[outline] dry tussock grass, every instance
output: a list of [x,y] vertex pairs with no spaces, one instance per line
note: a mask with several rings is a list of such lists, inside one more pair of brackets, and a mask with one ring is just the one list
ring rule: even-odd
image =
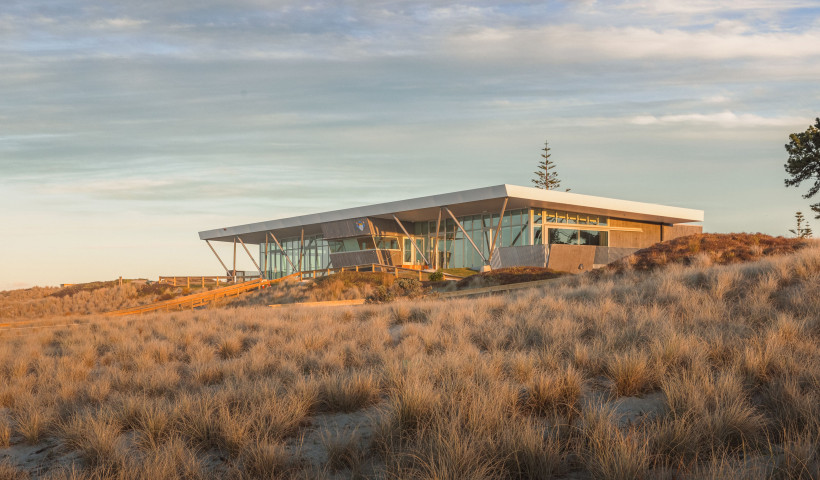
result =
[[175,297],[201,291],[199,287],[194,288],[176,287],[154,283],[149,285],[144,280],[136,281],[125,280],[121,286],[117,281],[99,282],[72,285],[64,288],[50,287],[36,287],[24,290],[0,291],[0,319],[27,319],[52,316],[85,315],[100,313],[146,304],[159,300],[167,300]]
[[[360,476],[366,478],[552,478],[556,476],[607,478],[818,478],[820,466],[820,249],[811,247],[788,256],[724,266],[703,261],[646,272],[626,271],[559,279],[548,289],[527,290],[512,295],[447,301],[419,300],[341,309],[289,309],[241,308],[161,314],[114,320],[90,317],[88,326],[33,331],[25,335],[0,334],[0,455],[22,449],[22,444],[58,445],[43,461],[43,478],[312,478]],[[0,478],[22,478],[17,463],[0,463]],[[625,404],[660,401],[657,409],[624,412]]]

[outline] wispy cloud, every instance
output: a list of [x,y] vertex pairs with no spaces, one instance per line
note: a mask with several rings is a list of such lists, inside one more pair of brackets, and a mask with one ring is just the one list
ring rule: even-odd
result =
[[753,114],[738,114],[728,111],[706,114],[696,113],[691,113],[675,115],[643,115],[632,117],[629,122],[636,125],[660,125],[677,124],[710,125],[726,128],[782,127],[798,125],[806,118],[796,117],[765,117]]
[[[10,0],[0,10],[0,201],[21,210],[0,209],[0,221],[11,230],[26,231],[26,221],[48,226],[50,218],[84,226],[83,233],[119,220],[113,212],[143,212],[164,227],[149,234],[194,239],[196,229],[366,202],[500,182],[527,183],[539,146],[548,137],[562,174],[576,191],[708,208],[711,203],[726,209],[745,194],[739,187],[710,188],[708,181],[725,184],[720,172],[734,172],[739,162],[758,162],[745,184],[754,185],[756,196],[715,221],[714,228],[745,217],[759,231],[785,232],[778,219],[763,219],[748,206],[768,195],[767,203],[791,207],[781,184],[784,136],[811,123],[820,95],[820,8],[815,1],[551,1],[545,2],[357,0],[343,2],[231,0],[125,1],[96,2]],[[673,182],[668,181],[670,167],[698,157],[700,170],[677,171]],[[1,259],[11,272],[31,269],[16,259]],[[195,223],[180,223],[180,211],[196,215]],[[152,221],[141,220],[139,227],[150,230]],[[738,158],[739,144],[748,150]]]

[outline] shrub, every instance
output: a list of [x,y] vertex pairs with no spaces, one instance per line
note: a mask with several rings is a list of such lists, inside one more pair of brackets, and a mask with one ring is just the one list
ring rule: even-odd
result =
[[430,273],[428,276],[429,281],[434,282],[439,282],[444,280],[445,279],[445,275],[444,274],[441,270],[437,270],[437,271]]

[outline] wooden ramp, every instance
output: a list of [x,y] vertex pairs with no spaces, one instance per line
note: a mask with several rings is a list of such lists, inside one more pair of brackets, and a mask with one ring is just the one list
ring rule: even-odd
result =
[[157,311],[163,311],[192,309],[214,303],[219,300],[230,297],[234,297],[243,293],[264,288],[287,279],[299,277],[297,273],[273,280],[262,279],[258,279],[194,294],[140,306],[113,311],[104,314],[110,316],[122,316],[139,314]]

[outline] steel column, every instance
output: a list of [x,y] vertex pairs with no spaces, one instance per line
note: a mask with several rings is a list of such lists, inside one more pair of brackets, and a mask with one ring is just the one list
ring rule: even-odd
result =
[[[439,208],[438,213],[436,226],[435,247],[434,256],[435,254],[434,265],[435,270],[440,268],[438,250],[441,219],[441,208]],[[446,241],[445,244],[446,246]]]
[[242,237],[238,237],[239,240],[244,250],[245,250],[249,257],[252,261],[254,265],[257,269],[260,275],[260,277],[264,277],[264,275],[261,269],[249,251],[241,238]]
[[392,215],[392,216],[398,225],[405,234],[410,240],[415,249],[421,256],[425,263],[428,267],[430,264],[426,257],[420,249],[416,243],[414,238],[412,238],[403,225],[396,215]]
[[492,260],[494,252],[495,252],[496,244],[500,231],[505,211],[509,198],[505,197],[502,207],[498,224],[494,235],[488,261]]
[[481,251],[476,245],[472,239],[460,223],[456,218],[449,208],[443,207],[454,221],[458,227],[462,232],[470,243],[480,256],[486,265],[487,260]]
[[288,262],[291,266],[293,270],[292,274],[297,272],[296,268],[290,258],[285,251],[276,237],[272,232],[269,232],[270,235],[272,239],[273,239],[277,246],[285,257]]
[[227,274],[228,270],[224,263],[219,256],[212,245],[210,244],[209,240],[205,240],[208,245],[220,263],[223,267]]

